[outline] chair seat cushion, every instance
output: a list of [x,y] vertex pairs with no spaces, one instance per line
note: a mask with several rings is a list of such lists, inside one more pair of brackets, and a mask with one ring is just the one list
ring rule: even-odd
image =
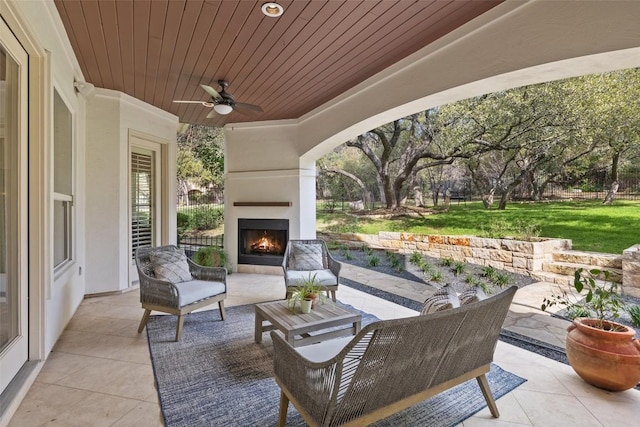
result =
[[178,289],[179,295],[179,306],[182,307],[191,304],[200,300],[224,293],[226,290],[224,283],[212,281],[192,280],[173,284]]
[[338,285],[337,277],[328,268],[323,270],[308,270],[304,271],[298,270],[286,270],[286,276],[287,286],[296,286],[305,280],[307,280],[311,277],[316,276],[316,283],[322,286],[333,286]]

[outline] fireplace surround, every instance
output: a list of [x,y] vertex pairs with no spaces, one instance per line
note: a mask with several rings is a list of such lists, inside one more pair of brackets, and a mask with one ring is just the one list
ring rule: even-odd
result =
[[289,237],[289,219],[256,219],[238,218],[238,264],[265,265],[274,266],[278,266],[282,264],[284,254]]

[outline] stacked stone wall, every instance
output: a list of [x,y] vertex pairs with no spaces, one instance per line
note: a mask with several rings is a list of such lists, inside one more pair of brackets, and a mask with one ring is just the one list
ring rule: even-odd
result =
[[404,254],[410,254],[417,251],[427,256],[443,259],[448,258],[458,261],[493,267],[499,269],[527,275],[531,272],[540,271],[544,262],[552,260],[552,255],[555,251],[571,249],[571,241],[566,239],[552,239],[536,241],[522,241],[510,239],[503,239],[483,238],[472,236],[459,236],[425,235],[395,232],[381,232],[377,235],[357,234],[343,234],[327,233],[322,236],[329,240],[340,242],[348,246],[357,247],[364,243],[373,248],[394,250]]
[[629,295],[640,298],[640,245],[635,245],[623,251],[622,260],[622,267],[623,277],[622,279],[624,292]]

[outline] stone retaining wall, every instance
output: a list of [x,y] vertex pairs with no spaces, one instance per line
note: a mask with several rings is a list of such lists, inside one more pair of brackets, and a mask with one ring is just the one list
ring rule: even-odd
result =
[[622,280],[624,293],[640,299],[640,243],[639,245],[635,245],[623,251],[622,260],[623,279]]
[[391,232],[381,232],[376,235],[358,234],[318,233],[321,238],[342,243],[352,247],[357,247],[364,243],[373,248],[394,250],[406,254],[410,254],[417,250],[425,255],[437,258],[449,258],[458,261],[488,266],[529,276],[531,272],[541,271],[543,262],[552,260],[552,254],[556,251],[571,249],[571,241],[566,239],[543,239],[533,242],[508,239],[496,239],[465,236],[422,235],[409,233]]

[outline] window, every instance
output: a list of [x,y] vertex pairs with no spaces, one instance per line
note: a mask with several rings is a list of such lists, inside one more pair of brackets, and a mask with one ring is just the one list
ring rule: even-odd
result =
[[154,229],[153,225],[155,220],[154,201],[155,151],[134,147],[131,153],[131,196],[132,228],[131,233],[132,260],[138,247],[149,247],[154,245]]
[[53,261],[54,269],[58,269],[72,259],[72,245],[73,229],[72,225],[73,213],[73,148],[72,125],[72,114],[58,93],[54,90],[54,115],[53,152],[54,164],[53,168],[54,180],[53,209]]

